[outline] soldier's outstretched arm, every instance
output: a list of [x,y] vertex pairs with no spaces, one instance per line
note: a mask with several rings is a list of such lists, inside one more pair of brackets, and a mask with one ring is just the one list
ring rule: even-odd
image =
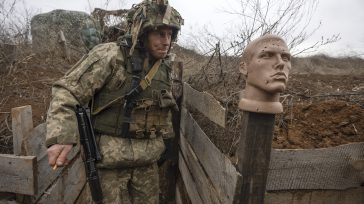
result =
[[[66,157],[72,147],[79,142],[79,134],[75,109],[77,105],[86,106],[97,91],[104,87],[114,83],[119,84],[121,83],[110,80],[115,73],[116,68],[120,69],[120,65],[116,64],[115,62],[123,63],[123,59],[116,59],[119,55],[119,48],[116,44],[114,44],[96,46],[88,55],[88,56],[80,60],[66,75],[56,82],[54,84],[52,88],[52,100],[48,109],[46,125],[47,126],[46,145],[48,149],[49,163],[51,165],[59,164],[63,165],[67,163]],[[124,80],[125,76],[119,76],[120,81]]]

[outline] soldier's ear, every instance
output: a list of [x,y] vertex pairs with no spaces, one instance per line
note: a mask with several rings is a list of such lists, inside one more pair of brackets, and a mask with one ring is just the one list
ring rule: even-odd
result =
[[246,62],[242,60],[239,65],[239,69],[240,73],[241,73],[246,76],[247,74],[247,66]]

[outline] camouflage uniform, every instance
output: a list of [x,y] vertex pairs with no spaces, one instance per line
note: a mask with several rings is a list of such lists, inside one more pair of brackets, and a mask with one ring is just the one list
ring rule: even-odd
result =
[[[138,45],[138,40],[146,29],[152,29],[162,25],[172,26],[174,33],[174,39],[177,33],[182,22],[182,19],[177,11],[168,6],[158,25],[158,19],[152,19],[148,16],[156,2],[144,1],[138,6],[133,7],[131,15],[131,26],[129,31],[131,44],[127,49],[119,43],[109,43],[97,45],[68,71],[63,78],[54,83],[52,90],[52,98],[47,117],[47,136],[46,143],[47,147],[56,144],[75,144],[79,142],[78,128],[74,108],[78,105],[84,106],[91,104],[93,123],[102,159],[97,165],[104,197],[104,203],[158,203],[159,187],[158,168],[156,163],[165,149],[163,139],[173,136],[171,124],[171,109],[177,107],[171,93],[170,64],[168,57],[162,60],[159,68],[149,86],[137,97],[137,106],[133,109],[130,121],[123,117],[123,100],[112,103],[109,102],[120,98],[130,90],[132,75],[132,67],[130,57],[144,58],[142,77],[146,75],[154,62],[149,59]],[[121,126],[126,120],[130,124],[129,135],[122,135]],[[144,19],[137,18],[139,12],[144,13]],[[138,22],[141,26],[135,26]]]

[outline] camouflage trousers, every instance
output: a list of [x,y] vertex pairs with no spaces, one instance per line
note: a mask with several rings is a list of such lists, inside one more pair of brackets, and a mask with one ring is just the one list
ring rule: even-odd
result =
[[[105,204],[159,204],[159,182],[158,167],[156,163],[151,165],[147,166],[127,168],[123,169],[98,169],[103,196],[104,197],[103,202]],[[87,190],[86,195],[88,201],[84,200],[80,203],[90,203],[91,197],[89,189],[85,189]]]

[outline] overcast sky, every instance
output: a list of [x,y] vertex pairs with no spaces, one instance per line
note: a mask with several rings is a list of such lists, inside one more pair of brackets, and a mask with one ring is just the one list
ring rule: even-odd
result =
[[[364,57],[364,28],[363,24],[364,14],[364,0],[318,0],[318,6],[311,22],[312,28],[322,22],[322,26],[305,44],[309,44],[318,40],[323,36],[327,37],[336,34],[340,34],[341,40],[333,44],[321,48],[320,52],[334,56],[339,56],[354,55]],[[238,0],[169,0],[170,4],[180,12],[185,21],[179,41],[186,42],[186,36],[192,31],[205,26],[217,33],[222,33],[231,29],[231,18],[235,18],[221,10],[230,7],[226,3]],[[105,8],[105,0],[25,0],[27,6],[38,12],[47,12],[56,9],[76,10],[90,12],[96,7]],[[109,0],[108,9],[130,8],[131,4],[141,2],[138,0]]]

